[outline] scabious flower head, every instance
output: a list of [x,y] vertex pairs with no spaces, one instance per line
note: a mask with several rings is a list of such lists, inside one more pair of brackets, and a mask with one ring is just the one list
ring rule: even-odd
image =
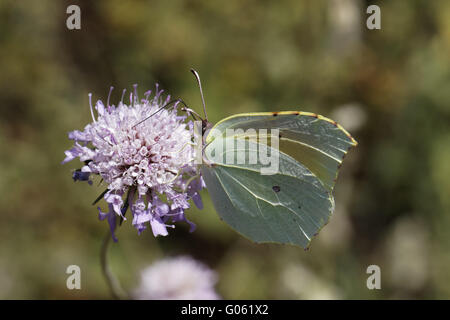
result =
[[139,286],[133,293],[134,298],[142,300],[215,300],[220,299],[214,288],[217,281],[217,277],[216,273],[203,264],[187,256],[179,256],[158,261],[145,269],[141,272],[141,281]]
[[190,231],[195,230],[195,225],[186,219],[184,211],[190,207],[189,200],[193,200],[198,207],[202,207],[199,192],[205,185],[194,163],[194,148],[192,144],[193,130],[191,122],[186,122],[186,115],[177,115],[177,101],[170,108],[162,108],[170,102],[170,95],[163,99],[162,94],[163,90],[158,90],[157,84],[155,94],[151,98],[151,91],[146,92],[145,99],[139,100],[135,84],[134,93],[130,93],[130,104],[126,105],[121,101],[117,106],[109,104],[109,96],[106,107],[100,99],[95,105],[96,118],[89,95],[93,122],[87,125],[83,131],[76,130],[69,133],[69,139],[74,140],[74,146],[65,152],[66,157],[63,164],[77,158],[85,164],[73,173],[73,179],[92,183],[92,176],[98,175],[108,186],[103,195],[109,210],[105,212],[98,208],[100,220],[108,220],[114,241],[116,239],[114,233],[118,218],[125,219],[125,214],[129,207],[132,213],[132,223],[140,233],[150,225],[155,236],[168,234],[167,227],[175,227],[171,223],[184,220],[190,224]]

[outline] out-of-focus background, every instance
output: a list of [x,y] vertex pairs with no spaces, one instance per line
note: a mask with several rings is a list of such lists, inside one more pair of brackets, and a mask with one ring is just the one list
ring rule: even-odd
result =
[[[179,223],[169,236],[155,239],[149,230],[139,236],[128,220],[118,231],[119,242],[110,251],[112,268],[126,289],[131,290],[139,285],[139,271],[158,259],[179,255],[190,255],[218,272],[217,292],[225,299],[450,298],[450,2],[445,0],[422,1],[410,0],[372,1],[351,0],[281,1],[211,1],[189,0],[159,1],[31,1],[2,0],[0,8],[0,298],[50,299],[111,298],[100,271],[99,251],[108,223],[98,221],[96,208],[90,204],[103,189],[70,179],[72,170],[79,167],[76,161],[60,166],[65,150],[72,147],[66,132],[83,128],[90,120],[88,93],[93,92],[94,100],[106,99],[110,85],[116,86],[111,101],[119,102],[122,88],[130,89],[137,82],[141,93],[158,83],[175,97],[181,97],[199,112],[201,107],[198,89],[189,68],[194,67],[201,74],[210,120],[214,122],[238,112],[290,110],[310,111],[335,119],[351,132],[360,144],[346,158],[335,189],[336,212],[307,252],[297,247],[270,244],[256,245],[238,235],[218,219],[205,190],[203,197],[206,207],[203,211],[190,210],[187,217],[197,223],[197,230],[191,234],[187,224]],[[80,265],[82,290],[66,289],[66,267],[73,264]],[[373,263],[381,267],[381,290],[367,290],[367,267]],[[68,30],[66,9],[72,3],[81,7],[81,30]],[[381,30],[368,30],[366,9],[372,3],[381,7]]]

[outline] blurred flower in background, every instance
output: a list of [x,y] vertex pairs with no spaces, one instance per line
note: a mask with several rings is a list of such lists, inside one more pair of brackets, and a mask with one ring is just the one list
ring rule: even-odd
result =
[[217,281],[217,277],[216,273],[203,264],[187,256],[179,256],[177,257],[169,258],[158,261],[148,267],[141,272],[141,282],[139,286],[133,293],[133,297],[137,299],[153,300],[157,299],[184,300],[184,299],[193,300],[215,300],[220,299],[214,288]]
[[339,290],[334,284],[323,280],[315,274],[313,270],[311,270],[300,263],[292,264],[286,266],[280,275],[280,281],[284,290],[297,299],[319,299],[323,300],[342,299],[342,295]]
[[364,27],[360,13],[363,7],[359,0],[329,0],[328,14],[330,25],[330,40],[332,49],[339,54],[345,55],[349,55],[361,45],[362,28]]
[[357,131],[361,129],[365,124],[367,120],[367,115],[363,107],[356,103],[350,103],[338,106],[331,114],[332,119],[336,121],[345,128],[350,131]]
[[384,246],[385,253],[387,277],[392,288],[396,290],[395,298],[413,298],[415,293],[419,292],[425,288],[429,277],[429,255],[430,249],[428,245],[428,241],[429,235],[422,221],[408,217],[404,217],[395,223],[389,235],[386,239]]

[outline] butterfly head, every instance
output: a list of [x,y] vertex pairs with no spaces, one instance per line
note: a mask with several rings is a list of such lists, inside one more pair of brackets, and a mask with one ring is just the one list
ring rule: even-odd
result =
[[203,119],[202,122],[202,135],[205,136],[205,133],[209,131],[213,126],[207,119]]

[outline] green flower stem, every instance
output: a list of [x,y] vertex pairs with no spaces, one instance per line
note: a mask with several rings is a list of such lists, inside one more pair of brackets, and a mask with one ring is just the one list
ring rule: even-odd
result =
[[108,231],[103,241],[101,249],[101,254],[100,256],[102,272],[108,285],[112,295],[114,299],[128,299],[126,292],[122,288],[118,280],[112,272],[108,263],[107,256],[108,249],[110,245],[111,241],[111,235],[110,231]]

